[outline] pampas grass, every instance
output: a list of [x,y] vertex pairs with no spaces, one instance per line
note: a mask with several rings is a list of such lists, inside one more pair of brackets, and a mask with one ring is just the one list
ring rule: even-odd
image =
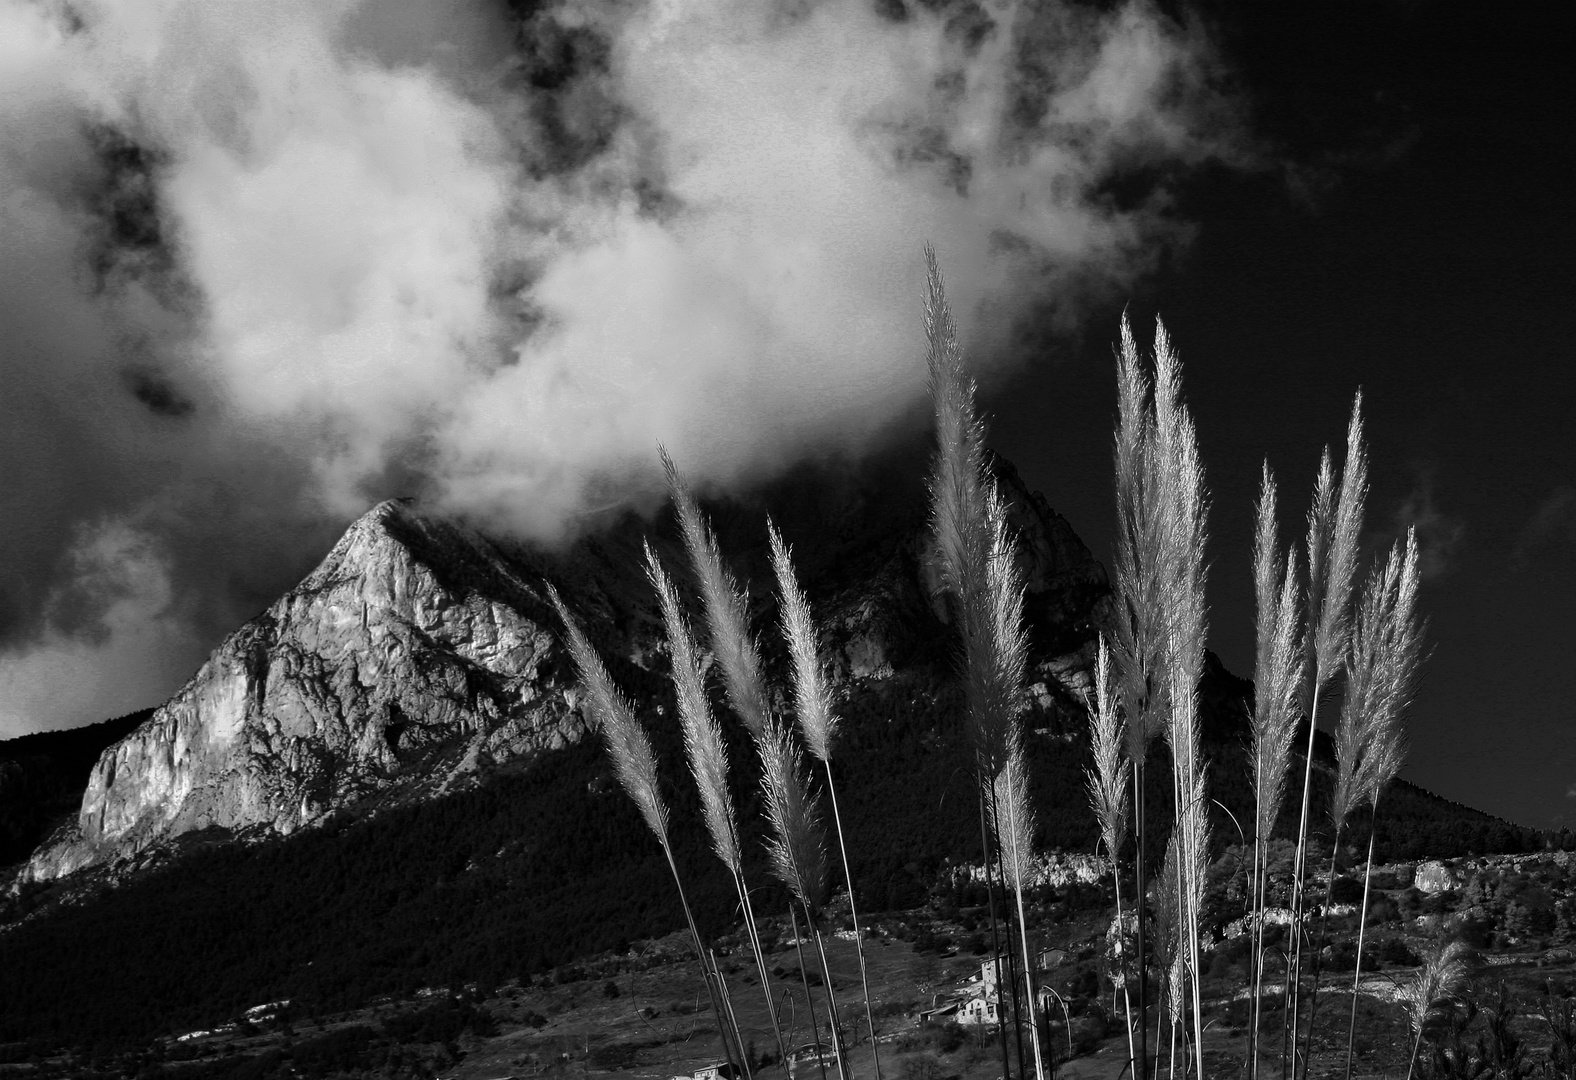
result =
[[669,812],[659,790],[655,759],[649,740],[627,700],[614,684],[610,674],[552,584],[547,585],[548,595],[566,630],[570,652],[580,674],[581,685],[596,724],[603,737],[618,780],[637,807],[661,846],[671,871],[699,959],[727,1057],[738,1061],[748,1077],[749,1067],[736,1025],[725,1019],[725,1010],[719,999],[719,977],[710,963],[681,882],[669,839]]
[[1028,941],[1023,896],[1032,858],[1033,815],[1029,800],[1027,774],[1018,740],[1014,738],[1010,744],[1006,763],[993,781],[993,802],[997,809],[996,828],[1003,870],[1016,898],[1020,942],[1022,951],[1028,1006],[1034,1018],[1030,1028],[1036,1075],[1043,1080],[1045,1068],[1039,1034],[1038,1007],[1033,978],[1033,968]]
[[1309,578],[1303,702],[1309,728],[1294,874],[1292,956],[1286,990],[1292,1049],[1297,1045],[1300,1016],[1301,967],[1313,753],[1321,691],[1342,663],[1349,633],[1349,604],[1354,582],[1358,545],[1367,490],[1367,464],[1362,431],[1360,392],[1355,398],[1348,427],[1345,467],[1337,490],[1332,461],[1327,447],[1323,455],[1308,520]]
[[1401,1002],[1406,1011],[1414,1039],[1407,1076],[1410,1080],[1426,1028],[1460,1000],[1476,967],[1476,955],[1460,939],[1452,939],[1438,945],[1426,954],[1422,965],[1413,980],[1402,988]]
[[[973,767],[981,802],[981,828],[988,888],[992,887],[991,834],[1000,828],[993,780],[1007,765],[1016,720],[1023,703],[1022,674],[1027,645],[1021,624],[1021,593],[999,493],[985,471],[984,427],[976,412],[974,383],[967,377],[935,252],[927,246],[927,292],[924,310],[930,391],[936,418],[937,449],[930,482],[931,520],[945,590],[960,628],[960,659],[965,689],[965,722],[973,753]],[[1001,984],[1011,981],[1020,1065],[1023,1059],[1017,1004],[1017,979],[1014,971],[1010,980],[997,979],[998,1013],[1005,1015]],[[993,896],[990,905],[995,963],[1001,962]],[[1000,1028],[1004,1075],[1010,1072],[1004,1022]],[[1015,967],[1010,946],[1005,950],[1009,969]]]
[[1162,594],[1169,637],[1167,655],[1171,705],[1166,735],[1171,746],[1181,842],[1179,863],[1185,899],[1185,943],[1192,986],[1197,1076],[1203,1077],[1199,947],[1200,924],[1209,841],[1204,768],[1199,756],[1201,737],[1197,704],[1197,685],[1202,672],[1207,629],[1204,558],[1206,501],[1194,427],[1180,399],[1180,366],[1168,335],[1157,319],[1155,343],[1154,428],[1156,436],[1153,470],[1164,523]]
[[664,448],[658,451],[678,513],[686,547],[700,586],[713,650],[721,666],[730,703],[757,740],[763,738],[771,712],[766,692],[758,649],[750,632],[746,597],[723,562],[717,542],[700,511],[698,501]]
[[[1103,634],[1099,637],[1095,673],[1095,697],[1090,713],[1094,768],[1085,772],[1089,796],[1112,867],[1116,907],[1116,926],[1124,926],[1121,890],[1120,853],[1127,828],[1128,786],[1131,780],[1132,762],[1121,754],[1126,731],[1118,713],[1111,659],[1105,638]],[[1133,1011],[1125,970],[1121,973],[1129,1053],[1129,1069],[1136,1077],[1138,1068],[1133,1028]]]
[[649,578],[658,595],[664,617],[671,654],[672,674],[687,754],[701,798],[703,816],[715,853],[729,869],[740,903],[781,1061],[787,1061],[787,1046],[784,1041],[759,936],[752,900],[745,880],[736,814],[728,784],[728,759],[719,726],[713,716],[696,647],[673,584],[648,542],[644,547]]
[[1256,1078],[1263,967],[1267,844],[1282,805],[1295,726],[1297,696],[1302,680],[1303,664],[1297,630],[1297,569],[1295,552],[1287,552],[1283,572],[1277,542],[1276,486],[1267,462],[1263,466],[1254,550],[1254,575],[1257,616],[1255,702],[1251,720],[1255,814],[1251,896],[1254,942],[1250,960],[1250,988],[1249,1073]]
[[1116,440],[1118,520],[1116,658],[1135,781],[1135,818],[1140,832],[1138,862],[1141,883],[1144,857],[1143,762],[1152,732],[1163,733],[1171,751],[1178,859],[1178,889],[1181,923],[1179,954],[1193,986],[1196,1066],[1202,1074],[1198,933],[1203,874],[1209,842],[1197,699],[1207,625],[1204,591],[1205,493],[1194,428],[1180,395],[1180,364],[1163,325],[1156,322],[1152,383],[1144,376],[1131,330],[1124,320],[1118,363],[1119,414]]
[[828,1001],[834,1053],[842,1080],[848,1080],[831,974],[818,921],[826,899],[827,865],[825,844],[816,798],[809,792],[800,754],[786,728],[770,716],[761,743],[763,786],[767,813],[774,835],[767,848],[772,869],[803,906],[817,943]]
[[[1347,713],[1355,733],[1349,740],[1358,744],[1351,756],[1361,755],[1348,786],[1356,789],[1350,797],[1368,797],[1373,820],[1376,824],[1379,796],[1403,765],[1408,745],[1402,716],[1412,698],[1422,660],[1422,625],[1415,608],[1418,579],[1418,559],[1415,530],[1408,530],[1404,552],[1393,547],[1384,568],[1370,577],[1352,634],[1348,662]],[[1374,845],[1374,829],[1372,824],[1367,854],[1347,1050],[1346,1077],[1350,1078],[1355,1033],[1356,995],[1361,973],[1362,954]]]
[[838,724],[828,682],[819,654],[813,617],[792,565],[791,553],[774,526],[768,521],[768,534],[781,602],[782,629],[792,662],[795,705],[800,730],[808,749],[823,765],[849,900],[876,1079],[881,1079],[880,1059],[874,1025],[862,935],[858,917],[854,883],[849,864],[831,764],[831,754]]

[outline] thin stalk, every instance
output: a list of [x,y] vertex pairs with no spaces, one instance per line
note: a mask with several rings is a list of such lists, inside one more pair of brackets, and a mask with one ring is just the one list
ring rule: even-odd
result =
[[716,961],[715,952],[711,956],[712,968],[718,983],[720,994],[738,1043],[739,1054],[746,1080],[752,1080],[753,1072],[748,1053],[725,980]]
[[[1016,883],[1015,890],[1021,944],[1022,948],[1028,1005],[1032,1016],[1037,1014],[1036,1001],[1032,979],[1032,965],[1030,959],[1021,880]],[[1043,1079],[1044,1067],[1037,1023],[1031,1023],[1031,1041],[1035,1062],[1036,1076]],[[1013,836],[1018,837],[1018,824],[1014,818],[1016,799],[1008,798],[1009,828]],[[1021,853],[1015,853],[1015,861],[1022,858]]]
[[1002,1056],[1003,1080],[1011,1080],[1010,1058],[1005,1019],[1006,1014],[1001,965],[1002,954],[996,916],[994,888],[994,880],[991,869],[992,862],[986,811],[986,799],[984,786],[979,786],[980,823],[985,865],[988,909],[990,914],[992,942],[992,962],[999,1016],[998,1030]]
[[[850,1080],[842,1050],[842,1041],[831,974],[820,929],[811,920],[821,961],[830,1017],[832,1042],[840,1076],[844,1080]],[[807,919],[811,918],[807,911]]]
[[[1132,1006],[1124,964],[1121,972],[1127,1041],[1129,1048],[1129,1071],[1132,1076],[1138,1077],[1136,1052],[1133,1028]],[[1124,925],[1120,885],[1120,875],[1119,866],[1113,856],[1113,876],[1115,893],[1117,924],[1119,931],[1119,941],[1123,938],[1122,929]]]
[[1420,1045],[1422,1034],[1420,1029],[1414,1040],[1414,1045],[1411,1054],[1406,1080],[1412,1080],[1413,1073],[1415,1069],[1416,1060]]
[[1138,1057],[1139,1075],[1148,1068],[1147,1037],[1148,991],[1146,948],[1146,854],[1145,841],[1146,837],[1144,787],[1144,763],[1139,755],[1135,755],[1133,762],[1134,801],[1136,846],[1135,857],[1137,939],[1136,945],[1139,981],[1139,994]]
[[853,926],[865,1003],[865,1008],[876,1080],[881,1080],[881,1070],[870,1000],[870,993],[861,932],[855,901],[855,891],[844,843],[838,803],[830,763],[825,761],[828,791],[833,810],[834,821],[838,835],[839,847],[849,894],[850,916]]
[[[1003,980],[1007,983],[1011,999],[1014,1035],[1020,1076],[1026,1075],[1025,1056],[1022,1038],[1021,1005],[1018,995],[1018,974],[1015,953],[1010,944],[1012,933],[1012,911],[1009,900],[1005,866],[999,858],[996,862],[996,872],[999,876],[1004,903],[1004,913],[1007,923],[1006,932],[1009,942],[997,960],[998,997]],[[998,825],[1000,810],[994,782],[990,786],[990,810],[992,827],[999,839],[1000,834]],[[1005,958],[1008,980],[1001,979],[1001,961]]]
[[1356,967],[1354,973],[1345,1072],[1345,1080],[1350,1080],[1354,1048],[1356,1014],[1362,961],[1362,948],[1364,940],[1374,846],[1374,835],[1376,831],[1376,821],[1371,828],[1364,878],[1364,890],[1359,922],[1359,935],[1357,949]]
[[1290,1047],[1295,1048],[1299,1035],[1302,922],[1304,906],[1305,851],[1310,814],[1311,774],[1321,686],[1317,679],[1314,683],[1309,719],[1309,737],[1306,752],[1304,781],[1297,847],[1294,862],[1294,887],[1292,917],[1292,954],[1288,966],[1286,994],[1286,1014],[1283,1018],[1282,1075],[1286,1076],[1288,1048],[1286,1041],[1289,1021]]
[[[1257,1073],[1257,1048],[1259,1009],[1258,991],[1260,980],[1263,911],[1258,907],[1260,863],[1262,857],[1261,838],[1255,829],[1248,899],[1249,931],[1252,936],[1249,957],[1248,984],[1250,995],[1249,1008],[1249,1027],[1244,1072],[1248,1080],[1254,1080]],[[1255,823],[1261,819],[1257,790],[1255,796]]]
[[1253,1055],[1250,1080],[1257,1080],[1259,1065],[1259,1026],[1262,1020],[1262,997],[1266,927],[1265,918],[1267,902],[1268,848],[1267,843],[1261,855],[1262,864],[1257,883],[1257,904],[1258,917],[1255,928],[1256,933],[1253,1014],[1255,1027],[1252,1036]]
[[1342,830],[1338,827],[1333,840],[1329,874],[1327,881],[1325,900],[1320,915],[1319,934],[1313,951],[1312,990],[1303,1068],[1303,1075],[1307,1074],[1313,1051],[1313,1027],[1316,1017],[1319,994],[1319,980],[1322,961],[1322,951],[1326,937],[1328,917],[1333,895],[1333,884],[1335,877],[1340,835]]
[[819,1036],[819,1027],[808,982],[802,947],[802,936],[799,929],[793,900],[790,900],[789,907],[802,982],[807,1004],[807,1009],[810,1015],[810,1023],[817,1060],[822,1080],[826,1080],[826,1072],[823,1052]]
[[783,1036],[774,996],[769,981],[759,934],[748,887],[741,874],[735,877],[735,884],[744,905],[745,921],[766,999],[768,1013],[779,1050],[780,1058],[786,1070],[788,1057],[787,1044]]
[[737,1028],[732,1029],[732,1043],[729,1036],[731,1026],[724,1018],[724,1011],[712,979],[713,973],[707,959],[707,952],[704,947],[681,883],[671,849],[664,843],[663,850],[680,895],[681,903],[702,970],[710,1001],[719,1026],[719,1036],[723,1044],[724,1056],[737,1064],[733,1044],[738,1042]]

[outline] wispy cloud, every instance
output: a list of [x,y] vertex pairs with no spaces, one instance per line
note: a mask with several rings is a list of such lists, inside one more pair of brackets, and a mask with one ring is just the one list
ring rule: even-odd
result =
[[1466,523],[1460,518],[1449,514],[1441,508],[1437,500],[1433,471],[1424,468],[1411,489],[1395,509],[1393,521],[1397,534],[1403,534],[1409,528],[1415,528],[1419,552],[1418,563],[1420,576],[1425,580],[1436,579],[1446,575],[1454,569],[1466,535]]
[[1555,487],[1541,500],[1522,528],[1512,551],[1511,562],[1513,569],[1523,569],[1534,555],[1553,547],[1576,544],[1576,488],[1562,484]]

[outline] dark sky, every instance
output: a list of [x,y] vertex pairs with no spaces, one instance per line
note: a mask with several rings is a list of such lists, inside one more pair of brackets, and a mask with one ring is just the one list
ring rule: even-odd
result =
[[1159,312],[1178,343],[1212,490],[1212,645],[1235,672],[1251,676],[1248,541],[1261,459],[1281,480],[1285,540],[1297,537],[1321,446],[1342,437],[1353,394],[1362,387],[1372,451],[1371,551],[1418,525],[1433,653],[1415,711],[1411,778],[1445,795],[1535,826],[1563,823],[1576,794],[1567,674],[1576,640],[1573,304],[1571,16],[1558,4],[1207,1],[1183,7],[1053,0],[624,1],[370,0],[340,4],[85,5],[74,15],[28,0],[0,3],[0,553],[0,735],[86,723],[164,700],[226,634],[299,580],[353,518],[384,496],[415,494],[490,528],[551,542],[626,506],[660,502],[659,440],[704,487],[740,487],[810,454],[866,451],[925,416],[920,244],[935,243],[993,413],[993,439],[1106,560],[1110,553],[1111,346],[1124,305],[1146,340]]
[[[1197,238],[1133,294],[1128,308],[1143,338],[1160,314],[1178,346],[1212,491],[1211,645],[1234,672],[1252,677],[1252,601],[1249,555],[1259,464],[1267,456],[1281,486],[1283,540],[1299,538],[1321,446],[1341,443],[1353,393],[1362,388],[1373,474],[1367,521],[1370,551],[1387,546],[1409,522],[1417,525],[1426,576],[1421,601],[1433,649],[1410,721],[1414,749],[1404,776],[1445,796],[1536,827],[1576,823],[1576,710],[1569,687],[1576,664],[1576,373],[1576,221],[1571,204],[1576,156],[1576,75],[1554,47],[1576,43],[1567,5],[1296,4],[1302,18],[1286,19],[1280,5],[1231,5],[1215,23],[1254,110],[1253,127],[1280,168],[1252,174],[1218,172],[1187,187],[1178,209],[1198,224]],[[1102,559],[1111,555],[1109,429],[1115,406],[1110,344],[1091,329],[1087,341],[991,393],[995,442],[1072,522]],[[1279,11],[1277,19],[1244,18],[1242,8]],[[1118,304],[1090,327],[1115,325]]]

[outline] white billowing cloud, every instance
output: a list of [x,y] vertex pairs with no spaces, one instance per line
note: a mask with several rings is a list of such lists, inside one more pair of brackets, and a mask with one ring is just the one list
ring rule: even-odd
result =
[[[1163,182],[1141,199],[1113,197],[1107,184],[1137,165],[1159,177],[1230,149],[1233,130],[1204,43],[1137,2],[1107,14],[1050,1],[913,6],[897,20],[862,2],[738,3],[733,0],[561,0],[518,41],[500,3],[346,0],[84,0],[76,5],[0,0],[0,307],[7,453],[24,464],[5,503],[9,551],[22,553],[0,603],[0,716],[61,656],[86,669],[115,666],[110,602],[69,626],[50,615],[51,589],[82,571],[63,551],[106,522],[134,529],[164,558],[170,589],[233,593],[190,628],[199,641],[302,568],[324,533],[381,496],[415,490],[489,525],[548,540],[572,534],[596,508],[655,497],[659,440],[697,481],[730,485],[762,476],[809,452],[865,448],[924,399],[921,243],[935,243],[977,366],[1011,363],[1014,324],[1028,313],[1073,323],[1087,298],[1128,283],[1187,230],[1167,212]],[[582,51],[542,79],[564,41]]]

